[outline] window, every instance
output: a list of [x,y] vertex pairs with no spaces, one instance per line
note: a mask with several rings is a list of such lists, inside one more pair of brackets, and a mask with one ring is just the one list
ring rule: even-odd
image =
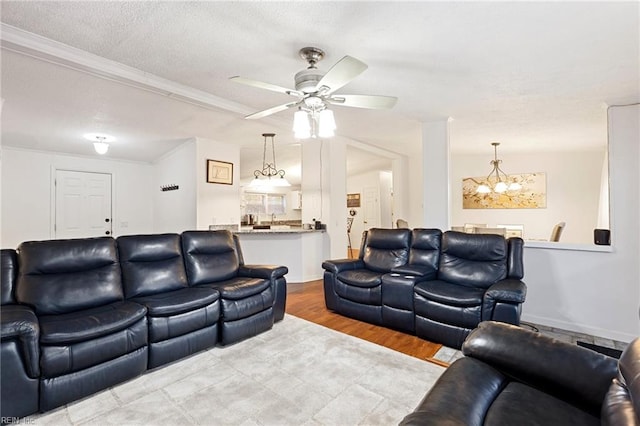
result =
[[278,215],[284,215],[286,212],[286,198],[284,194],[272,194],[250,193],[245,193],[245,209],[247,214],[265,214],[269,215],[273,214]]

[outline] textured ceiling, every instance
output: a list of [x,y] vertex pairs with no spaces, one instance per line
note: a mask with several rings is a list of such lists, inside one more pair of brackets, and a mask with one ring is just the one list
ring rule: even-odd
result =
[[[292,97],[229,82],[228,78],[236,75],[293,88],[293,75],[306,65],[296,52],[303,46],[318,46],[327,52],[319,67],[325,71],[346,54],[368,63],[369,69],[337,93],[392,95],[400,99],[391,112],[335,107],[339,138],[408,154],[420,144],[420,122],[451,118],[451,145],[453,152],[491,152],[489,141],[501,140],[501,152],[602,147],[606,140],[606,105],[640,101],[640,2],[512,2],[200,2],[2,1],[1,22],[159,77],[232,101],[249,113],[290,101]],[[114,134],[118,139],[108,156],[151,162],[189,137],[201,137],[261,149],[261,132],[278,132],[278,144],[295,144],[291,131],[292,110],[258,121],[244,121],[240,112],[214,107],[205,108],[2,48],[2,144],[92,155],[90,144],[80,138],[83,133],[96,131]]]

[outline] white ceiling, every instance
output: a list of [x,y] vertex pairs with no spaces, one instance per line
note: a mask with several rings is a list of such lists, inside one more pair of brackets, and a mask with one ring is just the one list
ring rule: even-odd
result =
[[[238,144],[262,156],[262,132],[277,132],[276,146],[295,144],[291,130],[293,110],[255,121],[243,120],[244,115],[292,100],[285,95],[232,83],[227,78],[237,75],[292,88],[294,74],[307,66],[297,53],[304,46],[319,46],[327,53],[319,68],[326,70],[347,54],[366,62],[370,68],[337,93],[391,95],[400,99],[392,111],[380,111],[335,107],[338,135],[359,146],[351,155],[368,145],[399,153],[411,153],[421,142],[420,122],[451,118],[451,147],[454,152],[480,152],[492,156],[490,141],[502,141],[501,152],[603,147],[606,142],[606,105],[640,102],[640,2],[323,2],[216,2],[2,1],[2,144],[94,156],[91,146],[81,135],[88,132],[105,132],[118,138],[107,156],[151,162],[188,138],[197,137]],[[9,41],[17,35],[37,45],[53,45],[55,49],[44,52]],[[144,88],[118,76],[128,72],[144,82]],[[58,52],[69,52],[78,61],[57,58]],[[191,103],[185,102],[177,93],[187,93]],[[163,92],[160,86],[183,90]],[[16,28],[47,38],[20,33]]]

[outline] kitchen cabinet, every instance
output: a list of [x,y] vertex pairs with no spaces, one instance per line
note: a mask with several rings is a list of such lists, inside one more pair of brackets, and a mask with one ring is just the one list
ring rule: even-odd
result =
[[290,204],[292,209],[295,210],[301,210],[302,208],[302,192],[300,191],[291,191],[290,196]]

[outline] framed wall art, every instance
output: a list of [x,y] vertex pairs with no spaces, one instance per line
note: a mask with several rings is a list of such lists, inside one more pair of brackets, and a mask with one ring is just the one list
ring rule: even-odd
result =
[[360,207],[361,205],[360,197],[361,193],[353,193],[351,194],[347,194],[347,207],[351,208],[354,207]]
[[509,190],[499,193],[494,192],[486,193],[477,193],[478,185],[486,180],[486,178],[480,177],[472,177],[464,178],[462,182],[462,193],[463,209],[537,209],[546,208],[546,177],[545,173],[532,173],[512,174],[508,175],[508,181],[520,184],[521,189],[513,191]]
[[215,160],[207,159],[207,182],[212,183],[232,185],[233,183],[233,163]]

